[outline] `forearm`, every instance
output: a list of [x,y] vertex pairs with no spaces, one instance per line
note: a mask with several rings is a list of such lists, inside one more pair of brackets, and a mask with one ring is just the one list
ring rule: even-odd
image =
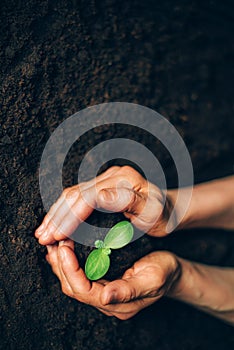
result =
[[[222,179],[212,181],[194,186],[192,198],[186,214],[181,222],[178,226],[178,229],[201,227],[210,227],[217,228],[234,229],[234,176],[230,176]],[[167,192],[172,203],[175,203],[177,195],[177,190],[171,190]]]
[[176,299],[192,305],[208,313],[229,323],[234,326],[234,268],[224,268],[214,267],[192,262],[179,258],[178,257],[179,264],[180,262],[181,272],[180,277],[169,292],[168,296],[174,299]]

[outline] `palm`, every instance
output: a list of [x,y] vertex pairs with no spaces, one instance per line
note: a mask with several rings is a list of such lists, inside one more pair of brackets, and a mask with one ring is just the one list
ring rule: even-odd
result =
[[[171,286],[177,275],[178,264],[174,255],[167,252],[157,252],[149,254],[138,261],[129,269],[125,272],[122,278],[110,282],[105,280],[101,280],[96,282],[90,282],[81,268],[74,253],[74,243],[69,240],[59,244],[59,247],[55,245],[49,247],[47,259],[55,273],[61,281],[62,289],[64,293],[84,303],[92,305],[107,315],[117,316],[120,319],[128,319],[163,296]],[[61,250],[64,252],[65,256],[61,259]]]

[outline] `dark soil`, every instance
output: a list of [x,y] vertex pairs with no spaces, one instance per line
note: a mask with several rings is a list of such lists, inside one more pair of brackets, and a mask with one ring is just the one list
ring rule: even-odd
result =
[[[133,319],[123,322],[103,315],[94,309],[69,298],[62,294],[59,283],[45,261],[45,249],[38,244],[34,237],[34,230],[40,223],[45,213],[41,201],[38,182],[38,170],[42,151],[52,131],[64,120],[75,112],[91,105],[104,102],[117,101],[134,102],[153,108],[169,119],[179,131],[188,146],[194,166],[196,183],[202,181],[233,173],[234,166],[233,159],[234,104],[233,95],[234,67],[234,9],[232,1],[137,1],[104,0],[100,1],[66,1],[32,0],[24,1],[2,0],[0,4],[1,17],[0,44],[1,89],[0,104],[1,108],[0,151],[1,176],[0,181],[1,200],[0,239],[0,348],[5,350],[92,349],[180,350],[217,349],[232,349],[234,345],[234,333],[231,327],[186,305],[165,299],[143,311]],[[234,236],[231,232],[208,230],[195,230],[190,232],[176,233],[165,239],[152,239],[144,237],[126,248],[121,256],[113,255],[113,268],[109,276],[114,278],[139,257],[155,249],[168,249],[184,257],[206,263],[234,267]],[[100,141],[114,136],[129,137],[141,142],[154,151],[164,168],[169,186],[176,186],[176,176],[172,161],[158,143],[147,135],[135,129],[111,126],[91,131],[82,137],[68,155],[64,169],[64,187],[75,183],[78,165],[87,151]],[[95,224],[111,225],[119,219],[119,215],[96,214],[91,219]],[[83,263],[89,248],[77,245],[77,254]]]

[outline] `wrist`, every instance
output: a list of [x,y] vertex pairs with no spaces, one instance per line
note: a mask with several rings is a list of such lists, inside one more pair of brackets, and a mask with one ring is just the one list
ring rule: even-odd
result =
[[[198,227],[209,227],[229,229],[234,229],[234,200],[233,202],[234,194],[234,175],[223,179],[211,181],[194,186],[191,201],[185,214],[180,222],[177,219],[181,217],[180,208],[177,208],[178,213],[175,213],[175,217],[177,217],[176,230],[181,229],[186,229]],[[178,189],[168,190],[167,196],[168,200],[171,204],[172,208],[175,207],[178,193]],[[185,189],[180,189],[180,191],[186,191],[186,187]]]
[[234,308],[234,304],[233,299],[234,295],[233,288],[234,284],[233,269],[213,267],[188,261],[180,258],[178,258],[178,262],[180,265],[180,277],[170,290],[167,296],[188,303],[209,313],[211,313],[219,317],[223,313],[233,312]]
[[170,252],[171,264],[170,271],[171,271],[170,275],[168,277],[168,285],[167,289],[165,293],[165,296],[170,296],[174,293],[172,292],[178,288],[177,286],[180,284],[180,280],[182,275],[182,266],[180,261],[178,257],[175,255],[171,253]]
[[[192,200],[191,200],[185,213],[180,220],[181,214],[178,207],[177,209],[178,210],[174,212],[174,216],[173,220],[175,224],[175,231],[188,228],[191,228],[193,224],[194,219],[192,218],[194,217],[192,207]],[[176,202],[178,193],[178,189],[171,189],[173,190],[168,190],[167,195],[167,206],[170,211],[171,215],[172,211],[175,207]],[[183,192],[183,189],[179,190]]]
[[185,300],[188,293],[190,296],[190,290],[191,290],[195,291],[196,289],[194,283],[193,268],[192,263],[183,259],[177,257],[178,264],[180,272],[179,278],[177,280],[169,291],[167,295],[172,298],[176,299]]

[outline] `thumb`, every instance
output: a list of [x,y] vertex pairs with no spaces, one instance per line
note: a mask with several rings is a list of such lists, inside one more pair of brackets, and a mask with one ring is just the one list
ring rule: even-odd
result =
[[104,287],[102,293],[101,298],[103,305],[115,303],[126,303],[134,300],[141,297],[149,296],[151,291],[146,289],[147,282],[139,276],[135,278],[135,276],[128,279],[122,279],[111,282]]
[[110,211],[119,212],[123,212],[127,211],[131,213],[137,214],[141,212],[144,207],[145,201],[144,197],[137,192],[131,189],[122,187],[124,188],[108,188],[100,190],[98,193],[97,203],[99,207]]

